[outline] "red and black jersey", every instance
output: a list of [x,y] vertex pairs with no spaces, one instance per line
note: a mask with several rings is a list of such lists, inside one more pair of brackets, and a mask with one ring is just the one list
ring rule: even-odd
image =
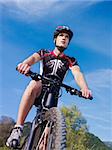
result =
[[42,49],[37,52],[40,56],[42,61],[42,71],[43,69],[42,73],[43,75],[48,77],[60,79],[58,80],[63,81],[64,77],[66,73],[69,68],[75,65],[79,65],[78,64],[75,58],[74,57],[70,57],[63,54],[62,54],[58,56],[57,57],[53,51],[49,51],[44,49]]

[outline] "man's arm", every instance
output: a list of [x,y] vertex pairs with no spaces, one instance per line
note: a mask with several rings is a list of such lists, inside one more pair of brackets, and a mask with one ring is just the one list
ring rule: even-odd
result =
[[37,53],[35,53],[29,57],[23,61],[23,62],[18,64],[17,68],[19,72],[23,74],[27,74],[29,71],[32,65],[41,60],[41,58],[39,54]]
[[30,66],[31,66],[37,62],[41,60],[41,58],[39,54],[37,53],[35,53],[23,61],[23,63],[28,64]]
[[77,84],[80,88],[82,92],[82,96],[86,97],[87,98],[91,96],[92,96],[92,94],[88,87],[87,83],[82,72],[81,71],[79,66],[77,65],[75,66],[73,66],[70,68],[74,77]]

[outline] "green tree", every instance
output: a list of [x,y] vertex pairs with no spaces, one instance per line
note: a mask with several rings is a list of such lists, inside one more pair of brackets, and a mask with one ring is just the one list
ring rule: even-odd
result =
[[75,150],[73,149],[80,150],[86,150],[84,146],[84,142],[86,139],[85,131],[86,133],[88,130],[87,126],[87,122],[75,105],[69,108],[65,107],[60,108],[62,109],[61,110],[64,115],[66,119],[67,131],[67,144],[68,150]]
[[111,150],[111,148],[107,147],[99,138],[90,133],[89,133],[86,119],[82,116],[81,112],[78,110],[76,106],[71,106],[73,107],[62,107],[61,110],[64,115],[66,119],[67,131],[67,150]]

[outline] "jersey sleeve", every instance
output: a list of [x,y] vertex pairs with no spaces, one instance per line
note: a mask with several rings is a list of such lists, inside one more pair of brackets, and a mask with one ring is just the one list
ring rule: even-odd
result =
[[37,52],[40,56],[42,58],[44,54],[44,51],[45,50],[41,49],[38,51]]
[[79,66],[78,61],[73,57],[69,58],[70,61],[69,62],[69,67],[75,66],[75,65]]
[[41,59],[42,59],[48,55],[49,51],[44,49],[40,49],[40,50],[36,52],[40,55]]

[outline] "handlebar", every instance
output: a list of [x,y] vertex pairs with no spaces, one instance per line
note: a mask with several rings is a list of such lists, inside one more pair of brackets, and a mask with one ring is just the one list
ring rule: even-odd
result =
[[[48,83],[56,84],[58,86],[64,87],[66,91],[70,93],[72,95],[76,95],[83,98],[92,100],[94,98],[92,96],[88,98],[87,98],[83,96],[82,97],[82,92],[72,87],[67,85],[60,82],[58,82],[54,80],[47,77],[41,75],[37,73],[35,73],[30,70],[27,75],[31,77],[32,79],[36,81],[40,80],[44,80],[50,82]],[[18,70],[17,66],[16,69],[17,70]]]
[[[39,80],[45,80],[53,84],[55,84],[59,86],[64,87],[67,92],[68,92],[72,95],[76,95],[80,97],[87,99],[87,98],[84,98],[86,97],[82,96],[82,92],[72,87],[62,83],[56,81],[41,75],[37,73],[35,73],[31,71],[29,71],[28,75],[34,80],[38,81]],[[94,98],[92,96],[88,98],[89,99],[91,100]]]

